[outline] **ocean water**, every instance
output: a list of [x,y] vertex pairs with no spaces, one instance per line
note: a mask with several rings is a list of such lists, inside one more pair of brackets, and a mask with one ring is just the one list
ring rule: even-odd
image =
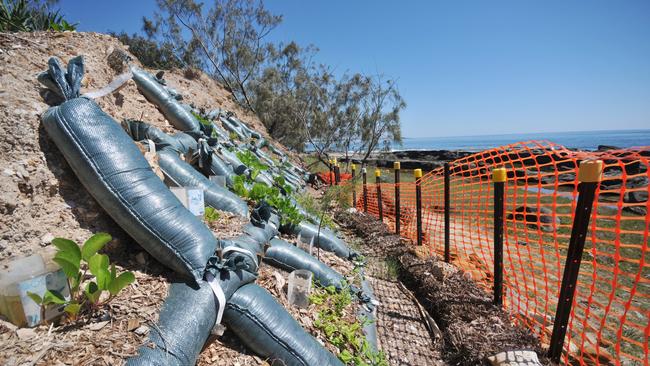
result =
[[475,136],[416,138],[403,138],[403,144],[392,146],[393,150],[448,150],[479,151],[523,141],[538,140],[546,140],[566,147],[587,150],[596,150],[598,145],[609,145],[624,148],[631,147],[650,146],[650,129],[648,130],[627,130],[593,131],[546,133],[514,134]]

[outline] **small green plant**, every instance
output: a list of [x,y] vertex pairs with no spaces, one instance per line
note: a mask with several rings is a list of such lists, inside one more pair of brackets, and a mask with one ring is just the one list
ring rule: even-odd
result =
[[[135,275],[131,272],[124,272],[118,275],[114,264],[110,265],[108,255],[97,253],[113,238],[107,233],[97,233],[87,240],[81,249],[72,239],[56,238],[51,242],[58,249],[53,261],[60,265],[67,278],[70,289],[70,298],[66,299],[61,293],[47,290],[42,297],[40,295],[28,292],[28,296],[39,305],[44,306],[52,304],[65,305],[64,310],[71,319],[75,319],[78,315],[86,310],[95,309],[111,301],[124,288],[135,281]],[[109,297],[101,303],[100,298],[105,291],[109,293]],[[87,278],[88,271],[92,276]]]
[[352,303],[352,298],[349,286],[345,281],[340,292],[333,286],[322,288],[317,288],[310,297],[310,302],[318,307],[317,318],[314,323],[315,327],[323,332],[327,340],[339,350],[339,359],[347,365],[368,366],[389,366],[382,352],[375,352],[363,334],[362,328],[369,320],[358,321],[353,314],[345,311]]
[[194,112],[195,111],[191,111],[191,114],[202,124],[206,126],[212,126],[212,122],[205,118],[199,114]]
[[239,140],[239,136],[238,134],[234,132],[230,132],[229,134],[229,138],[231,141],[235,141]]
[[384,260],[384,264],[387,278],[391,280],[397,280],[399,275],[402,268],[400,261],[396,258],[392,257],[388,257]]
[[219,212],[213,208],[209,206],[206,206],[204,212],[204,220],[209,223],[213,222],[218,220],[220,216]]
[[322,226],[327,227],[331,229],[335,229],[335,224],[333,219],[331,215],[326,212],[327,210],[326,204],[327,206],[329,202],[325,202],[325,205],[323,202],[319,203],[314,197],[307,193],[303,193],[296,197],[297,202],[309,213],[313,215],[322,219]]
[[263,171],[269,169],[269,167],[261,162],[255,154],[249,151],[238,151],[236,154],[243,164],[253,171],[257,170],[258,171]]
[[241,197],[248,197],[248,191],[246,187],[247,180],[245,176],[241,175],[239,176],[235,176],[233,179],[233,186],[232,188],[234,193]]

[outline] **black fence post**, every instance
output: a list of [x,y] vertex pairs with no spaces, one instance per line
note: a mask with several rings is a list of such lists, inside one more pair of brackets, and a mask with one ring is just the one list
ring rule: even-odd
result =
[[451,261],[450,255],[450,174],[449,163],[445,163],[444,166],[444,261],[448,263]]
[[364,166],[364,168],[362,168],[363,191],[363,204],[364,212],[367,213],[368,211],[368,201],[367,180],[367,170]]
[[502,307],[503,303],[503,235],[504,213],[504,193],[506,178],[506,168],[494,168],[492,174],[492,178],[494,186],[493,218],[494,222],[493,240],[494,254],[494,283],[493,287],[494,293],[493,301],[495,306]]
[[383,221],[383,202],[381,192],[381,172],[380,168],[375,170],[376,182],[376,188],[378,207],[379,219],[382,223]]
[[334,166],[335,186],[340,184],[340,167],[338,162],[336,162]]
[[396,234],[400,236],[401,224],[400,189],[400,171],[401,169],[400,162],[394,162],[395,184],[395,226]]
[[356,166],[355,164],[351,164],[351,171],[353,188],[352,195],[352,201],[353,201],[352,205],[356,210],[357,204],[356,182],[355,177],[356,179]]
[[565,265],[551,339],[548,355],[554,363],[559,363],[561,356],[574,297],[579,271],[596,190],[599,184],[603,168],[603,161],[584,161],[580,164],[578,176],[579,185],[578,190],[578,197]]
[[421,169],[415,169],[414,171],[416,194],[416,216],[417,238],[417,245],[420,246],[422,245],[422,201],[421,185],[422,171]]

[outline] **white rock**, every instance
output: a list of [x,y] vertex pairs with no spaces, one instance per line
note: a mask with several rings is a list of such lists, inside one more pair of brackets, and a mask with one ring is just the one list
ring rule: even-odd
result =
[[49,233],[44,234],[40,239],[41,239],[41,246],[46,246],[50,244],[55,238],[54,235],[48,232]]
[[90,324],[87,328],[90,330],[97,331],[101,329],[106,326],[109,322],[110,321],[100,321],[102,322],[98,322]]
[[149,332],[149,328],[147,326],[143,325],[134,330],[134,334],[135,333],[139,335],[144,335],[148,333]]
[[21,328],[16,330],[16,333],[19,339],[23,340],[30,339],[36,336],[37,335],[34,329],[30,328]]

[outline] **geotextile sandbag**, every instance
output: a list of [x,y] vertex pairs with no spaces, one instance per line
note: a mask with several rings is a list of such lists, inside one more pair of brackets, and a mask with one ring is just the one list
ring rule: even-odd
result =
[[270,246],[266,251],[263,261],[275,267],[291,272],[298,269],[303,269],[311,271],[313,273],[315,281],[321,285],[326,287],[331,285],[340,290],[344,281],[344,277],[321,261],[295,246],[279,238],[275,238],[270,240]]
[[[78,83],[83,75],[83,69],[73,68],[78,73],[65,72],[56,59],[50,59],[48,73],[40,75],[38,80],[49,80],[49,85],[55,85],[67,101],[46,111],[41,118],[45,129],[83,185],[103,208],[121,227],[159,262],[178,273],[195,281],[201,280],[208,258],[215,252],[216,240],[209,229],[186,209],[156,175],[136,145],[115,120],[102,111],[96,103],[84,98],[78,98]],[[82,63],[80,56],[72,60],[71,65]]]
[[171,95],[157,79],[149,73],[136,67],[132,67],[133,78],[138,88],[148,101],[156,105],[173,126],[182,131],[200,131],[200,122]]
[[233,193],[211,181],[187,163],[180,159],[179,155],[174,151],[163,150],[158,152],[158,161],[160,168],[168,179],[169,179],[176,185],[182,187],[193,187],[203,189],[206,206],[207,205],[214,208],[220,210],[234,213],[244,217],[248,217],[248,208],[247,203]]
[[[206,281],[200,281],[200,284],[191,286],[185,283],[172,283],[167,297],[161,310],[157,324],[150,328],[148,342],[139,348],[138,355],[127,360],[127,365],[136,366],[144,365],[159,366],[175,366],[194,365],[215,324],[219,307],[226,304],[219,304],[212,290]],[[227,299],[242,285],[254,281],[256,276],[244,270],[222,271],[217,280]],[[151,348],[150,343],[156,345]]]
[[361,289],[365,299],[359,311],[359,316],[362,320],[366,320],[363,325],[363,333],[374,351],[378,351],[377,342],[376,310],[376,305],[377,301],[374,296],[372,288],[368,281],[365,279],[361,281]]
[[144,122],[140,121],[127,119],[127,120],[122,121],[122,126],[135,142],[150,140],[154,142],[157,150],[170,149],[179,150],[178,141],[172,137],[168,135],[156,127]]
[[299,235],[302,241],[309,243],[313,237],[314,246],[333,253],[340,257],[347,259],[352,259],[358,256],[359,254],[349,248],[342,239],[338,238],[335,233],[323,226],[319,228],[318,225],[310,223],[306,221],[303,221],[298,224],[290,227],[289,231],[295,235]]
[[302,366],[343,365],[335,356],[324,348],[318,341],[305,331],[279,303],[266,290],[255,284],[247,284],[238,289],[228,301],[224,315],[224,321],[227,327],[232,330],[247,347],[273,365]]

